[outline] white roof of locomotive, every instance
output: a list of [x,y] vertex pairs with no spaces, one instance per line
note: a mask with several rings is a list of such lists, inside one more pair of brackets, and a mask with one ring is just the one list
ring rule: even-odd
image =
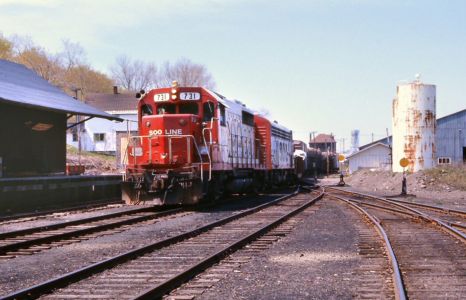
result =
[[[238,111],[240,110],[248,112],[252,114],[256,114],[261,115],[260,113],[249,108],[244,105],[241,101],[234,99],[228,99],[225,97],[223,98],[219,96],[219,94],[205,88],[205,90],[219,102],[221,103],[228,108],[232,109],[233,108]],[[269,120],[273,127],[280,129],[287,132],[293,131],[275,121],[271,121],[268,117],[262,116]]]
[[245,104],[240,101],[236,99],[231,99],[225,98],[227,97],[222,98],[216,93],[207,89],[204,89],[219,102],[226,106],[228,108],[236,108],[236,110],[240,110],[253,114],[256,112],[248,107],[247,108]]
[[273,121],[273,122],[271,121],[272,126],[276,128],[280,129],[287,132],[290,132],[293,131],[284,126],[280,124],[277,123],[279,122]]

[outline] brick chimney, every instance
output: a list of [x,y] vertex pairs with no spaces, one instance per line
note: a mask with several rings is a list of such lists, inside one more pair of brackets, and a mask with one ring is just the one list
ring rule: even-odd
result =
[[113,86],[113,92],[114,94],[118,94],[118,86]]

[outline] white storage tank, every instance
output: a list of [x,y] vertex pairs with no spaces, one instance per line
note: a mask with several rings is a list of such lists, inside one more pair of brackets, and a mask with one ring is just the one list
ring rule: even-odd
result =
[[393,166],[392,168],[394,172],[402,172],[403,169],[398,162],[403,158],[408,159],[409,163],[406,171],[415,172],[424,169],[435,167],[435,151],[436,109],[436,86],[431,84],[425,84],[420,81],[418,75],[417,78],[413,83],[399,84],[397,87],[397,95],[393,102],[393,113],[392,117],[393,137]]

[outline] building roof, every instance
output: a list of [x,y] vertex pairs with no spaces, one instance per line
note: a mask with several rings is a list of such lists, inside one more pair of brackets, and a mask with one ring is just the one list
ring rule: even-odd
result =
[[442,123],[444,121],[453,117],[456,117],[462,114],[466,113],[466,109],[463,109],[463,110],[453,113],[437,119],[437,124],[438,122]]
[[0,59],[0,102],[8,103],[18,105],[32,107],[43,110],[51,111],[76,115],[82,115],[121,121],[121,119],[113,116],[98,109],[76,100],[65,93],[57,87],[51,84],[31,70],[27,68],[23,65]]
[[360,149],[360,151],[355,152],[348,156],[347,155],[347,159],[349,159],[362,153],[370,149],[374,148],[378,146],[382,146],[386,148],[390,149],[390,146],[381,142],[373,142],[375,143],[370,143],[372,144],[362,149]]
[[122,112],[137,111],[138,100],[134,94],[124,93],[88,93],[85,97],[85,102],[88,104],[107,112],[117,113]]
[[321,143],[336,143],[336,142],[333,135],[325,134],[319,134],[313,139],[311,141],[312,144]]
[[391,135],[389,136],[388,136],[370,143],[364,145],[359,147],[359,150],[362,150],[371,146],[375,144],[380,143],[384,144],[388,146],[391,145],[392,141],[392,135]]

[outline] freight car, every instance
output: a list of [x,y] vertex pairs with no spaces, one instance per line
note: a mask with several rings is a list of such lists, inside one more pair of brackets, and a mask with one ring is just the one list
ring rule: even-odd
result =
[[237,100],[230,100],[219,94],[202,87],[179,87],[175,81],[172,87],[154,89],[146,93],[142,90],[139,94],[138,113],[139,135],[130,137],[126,151],[127,163],[122,189],[123,198],[128,203],[136,203],[143,200],[153,200],[161,205],[180,204],[196,204],[203,199],[215,200],[225,193],[242,193],[258,191],[273,185],[283,184],[293,180],[294,174],[292,131],[256,113]]

